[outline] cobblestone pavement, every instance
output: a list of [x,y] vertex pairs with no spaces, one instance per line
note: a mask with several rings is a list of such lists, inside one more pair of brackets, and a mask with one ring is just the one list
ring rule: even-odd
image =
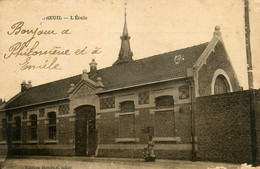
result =
[[[141,159],[127,159],[119,158],[121,159],[111,158],[97,158],[75,157],[25,157],[23,158],[14,158],[5,160],[4,164],[3,169],[119,169],[150,169],[240,169],[241,165],[235,164],[220,163],[210,162],[196,162],[176,160],[165,160],[157,159],[156,162],[145,162]],[[2,158],[1,161],[4,161],[4,158]]]

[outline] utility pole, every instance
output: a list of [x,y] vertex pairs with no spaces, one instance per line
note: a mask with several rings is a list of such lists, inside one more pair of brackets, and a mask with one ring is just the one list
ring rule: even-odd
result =
[[245,21],[245,33],[246,47],[247,63],[248,80],[248,86],[250,90],[254,88],[253,84],[253,80],[252,63],[251,49],[250,42],[250,30],[249,13],[249,0],[244,0],[245,16],[244,15]]
[[244,0],[244,7],[245,17],[244,15],[245,21],[245,35],[246,45],[247,63],[248,81],[249,92],[250,102],[250,119],[251,137],[251,142],[252,160],[252,164],[253,166],[257,166],[258,165],[257,156],[257,139],[256,130],[255,103],[255,95],[253,83],[252,58],[251,54],[250,37],[250,31],[249,12],[249,0]]

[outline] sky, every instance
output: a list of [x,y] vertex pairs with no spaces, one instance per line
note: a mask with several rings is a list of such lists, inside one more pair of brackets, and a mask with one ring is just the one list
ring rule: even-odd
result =
[[[187,0],[145,0],[141,1],[137,0],[126,1],[118,0],[80,0],[76,1],[46,0],[20,0],[16,1],[12,0],[0,0],[0,78],[0,98],[8,100],[20,91],[20,85],[24,79],[27,83],[30,80],[34,86],[79,74],[85,69],[89,70],[89,64],[94,57],[98,65],[98,69],[108,67],[112,65],[117,59],[121,43],[120,36],[123,30],[124,18],[124,7],[127,2],[127,23],[133,57],[135,60],[208,42],[212,39],[215,25],[219,25],[226,48],[241,85],[247,90],[247,72],[245,42],[244,25],[244,0]],[[250,6],[251,44],[253,62],[254,86],[256,89],[260,88],[260,50],[259,46],[260,42],[260,0],[249,0]],[[47,65],[56,59],[55,64],[59,64],[56,68],[51,70],[47,69],[23,70],[28,56],[21,55],[15,56],[10,54],[15,44],[27,42],[28,48],[31,48],[38,43],[37,51],[53,50],[57,49],[63,51],[69,50],[69,55],[48,54],[31,56],[28,64],[38,66],[47,63]],[[62,20],[45,20],[46,16],[61,16]],[[82,20],[70,20],[70,18],[77,16],[83,16],[88,19]],[[82,54],[77,55],[75,51],[86,48]],[[40,34],[42,29],[46,33],[51,33],[46,35]],[[36,31],[35,36],[29,30]],[[97,53],[92,52],[97,48],[99,48]]]

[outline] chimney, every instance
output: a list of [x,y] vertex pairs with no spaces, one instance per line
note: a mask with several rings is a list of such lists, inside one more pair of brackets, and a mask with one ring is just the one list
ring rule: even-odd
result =
[[96,59],[92,59],[91,63],[89,63],[90,67],[90,73],[96,73],[97,71],[97,64],[95,60]]
[[24,93],[27,89],[27,85],[25,81],[24,80],[21,84],[21,93]]
[[27,89],[31,88],[32,86],[32,82],[29,80],[27,85]]

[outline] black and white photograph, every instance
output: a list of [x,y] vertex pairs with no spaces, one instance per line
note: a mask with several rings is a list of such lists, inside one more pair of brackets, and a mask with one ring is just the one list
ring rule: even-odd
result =
[[260,4],[260,0],[142,0],[25,0],[0,0],[0,169],[145,169],[149,168],[160,169],[239,169],[260,168]]

